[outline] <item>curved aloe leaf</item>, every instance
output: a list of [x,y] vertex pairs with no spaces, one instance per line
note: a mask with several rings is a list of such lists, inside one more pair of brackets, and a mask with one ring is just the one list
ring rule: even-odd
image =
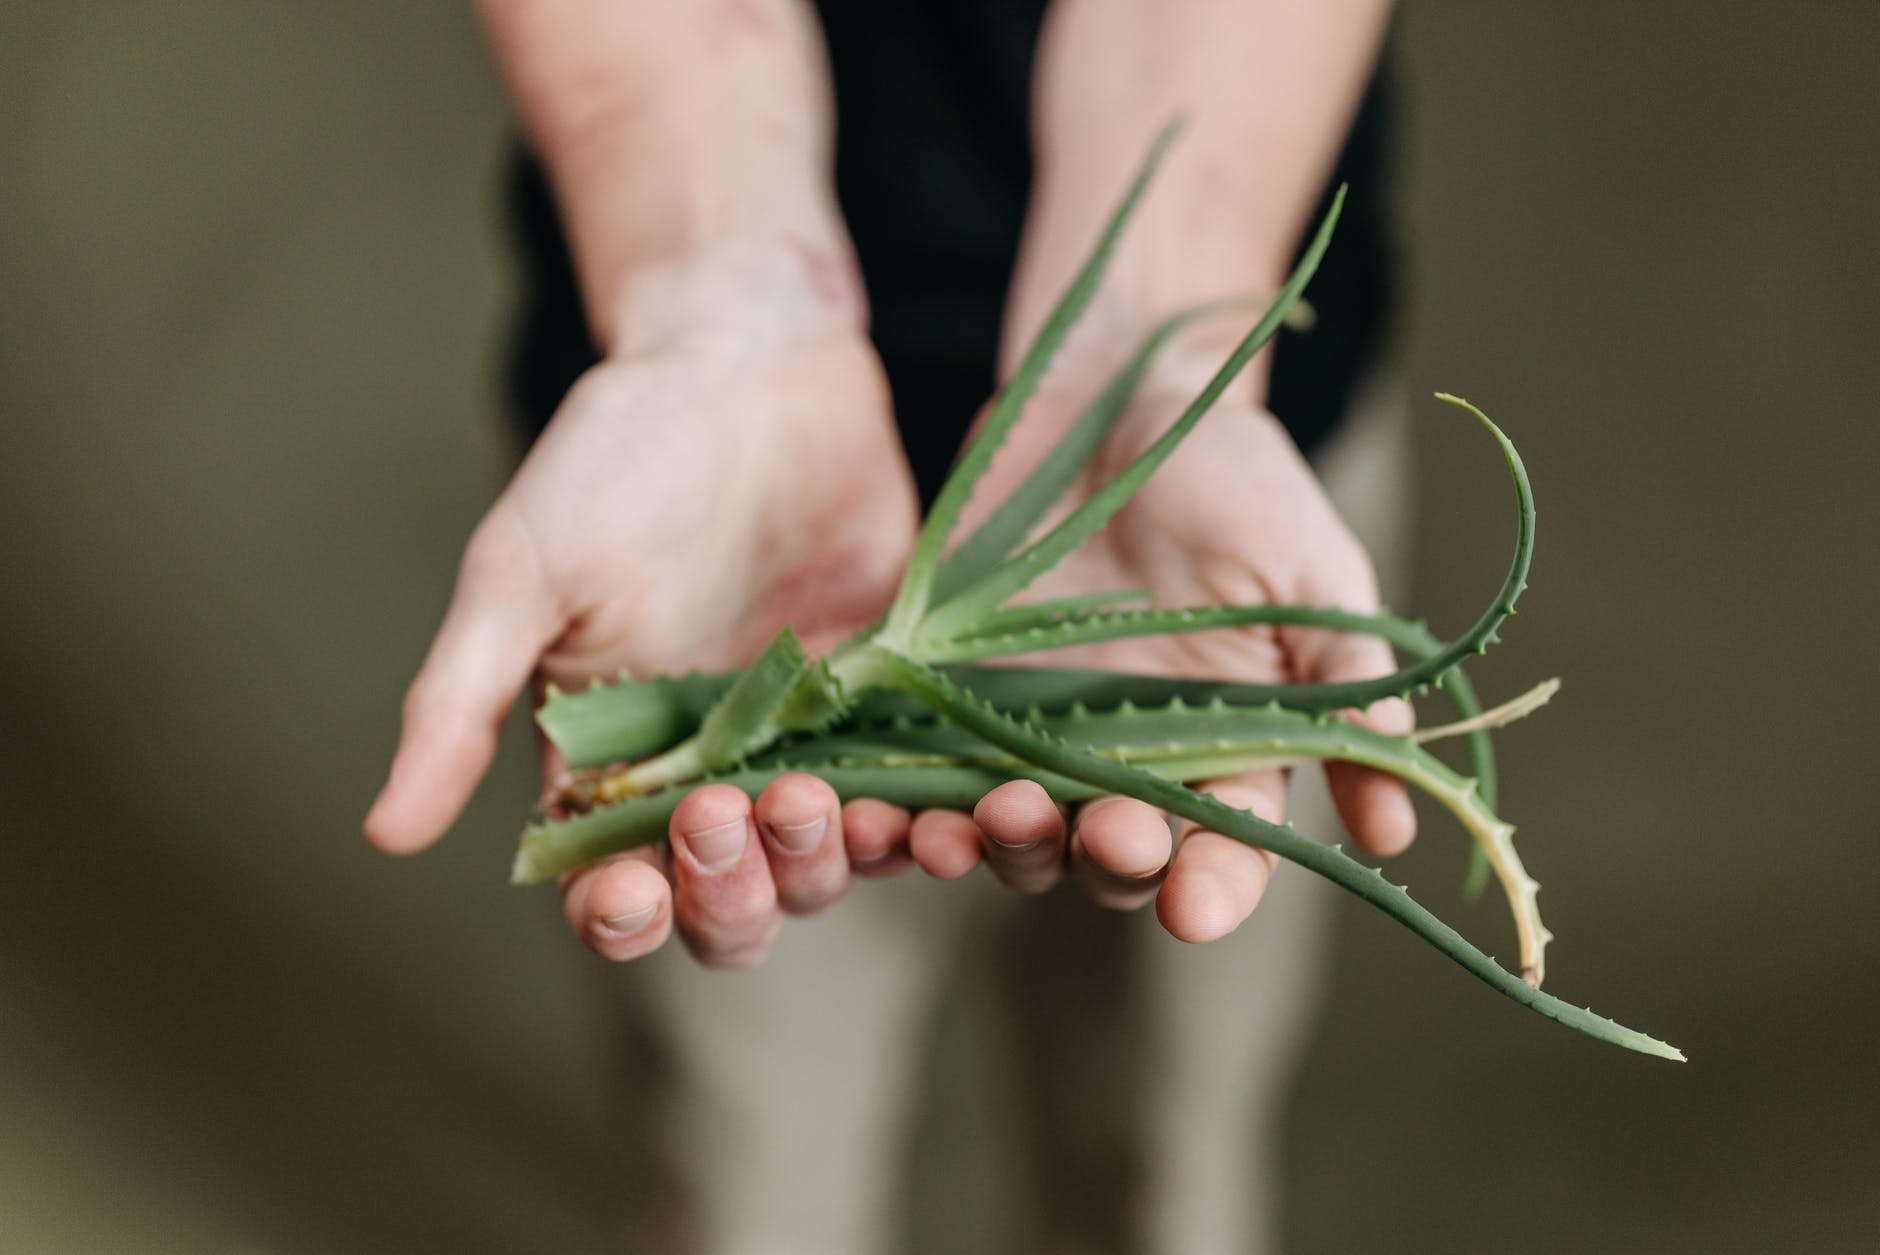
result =
[[1684,1061],[1681,1050],[1546,993],[1505,969],[1372,868],[1365,867],[1337,849],[1317,844],[1284,825],[1275,825],[1151,773],[1045,737],[1015,721],[923,665],[896,654],[885,665],[894,682],[962,726],[1040,768],[1109,792],[1126,793],[1220,833],[1273,852],[1322,876],[1390,915],[1447,957],[1502,994],[1536,1012],[1597,1039],[1662,1058]]

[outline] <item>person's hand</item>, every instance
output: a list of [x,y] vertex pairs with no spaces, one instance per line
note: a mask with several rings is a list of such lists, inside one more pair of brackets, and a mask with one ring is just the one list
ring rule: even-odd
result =
[[[1266,602],[1375,610],[1378,597],[1369,558],[1335,512],[1281,424],[1244,394],[1229,393],[1110,524],[1033,588],[1035,598],[1146,588],[1162,606]],[[1214,940],[1234,930],[1257,906],[1277,858],[1225,836],[1185,826],[1174,836],[1164,813],[1132,798],[1110,797],[1088,802],[1068,817],[1037,784],[1019,780],[988,793],[971,814],[932,811],[915,819],[907,847],[914,861],[936,877],[962,876],[983,859],[1004,883],[1022,892],[1042,892],[1069,870],[1095,902],[1124,910],[1155,902],[1159,919],[1173,936],[1193,943]],[[1390,648],[1372,637],[1285,628],[1258,628],[1123,640],[1040,656],[1041,663],[1258,682],[1328,682],[1369,678],[1394,669]],[[1353,839],[1374,854],[1396,854],[1414,838],[1415,816],[1400,781],[1372,770],[1333,763],[1326,768],[1334,803]],[[980,514],[1062,431],[1087,398],[1046,392],[1034,402],[975,505]],[[1141,396],[1091,470],[1084,492],[1112,476],[1171,423],[1201,382],[1190,388],[1168,386]],[[1284,773],[1269,769],[1206,785],[1217,796],[1275,822],[1284,818]],[[1412,715],[1406,703],[1390,700],[1350,717],[1383,731],[1408,732]]]
[[[530,676],[570,688],[625,669],[634,675],[742,665],[785,623],[794,623],[812,649],[826,646],[877,615],[891,597],[914,532],[915,502],[879,365],[868,341],[802,257],[739,256],[647,285],[629,350],[584,375],[470,540],[447,615],[405,702],[402,734],[387,783],[365,822],[368,838],[385,851],[410,854],[435,842],[454,821],[491,761],[500,724]],[[563,879],[569,923],[588,946],[606,958],[629,959],[657,949],[675,928],[704,964],[737,967],[763,958],[787,913],[813,912],[841,896],[849,880],[842,811],[827,784],[795,774],[777,780],[755,800],[723,784],[696,789],[674,813],[669,850],[626,853]]]

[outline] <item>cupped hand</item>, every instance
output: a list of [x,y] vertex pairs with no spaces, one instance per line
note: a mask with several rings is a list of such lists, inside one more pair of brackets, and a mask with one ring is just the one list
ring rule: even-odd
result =
[[[724,326],[694,324],[592,369],[576,386],[469,542],[447,614],[405,701],[402,732],[388,780],[365,822],[367,837],[385,851],[410,854],[435,842],[454,821],[492,760],[500,724],[528,680],[572,686],[624,669],[633,675],[741,665],[787,622],[814,648],[832,643],[879,613],[891,597],[915,529],[916,506],[879,365],[864,335],[817,307],[815,296],[771,293],[724,309]],[[723,785],[696,789],[674,813],[669,850],[625,853],[563,879],[564,900],[572,927],[600,955],[623,960],[657,949],[675,929],[705,964],[741,966],[763,958],[786,913],[814,911],[843,894],[849,875],[842,811],[828,785],[798,774],[776,781],[755,800]]]
[[[1376,610],[1377,592],[1371,564],[1279,422],[1245,396],[1229,394],[1101,532],[1033,587],[1038,599],[1102,591],[1149,590],[1160,607],[1257,602]],[[911,857],[934,876],[962,876],[983,859],[1003,882],[1022,892],[1041,892],[1069,872],[1099,904],[1125,910],[1154,902],[1161,923],[1178,939],[1204,943],[1233,931],[1257,906],[1277,858],[1218,833],[1170,827],[1166,814],[1132,798],[1108,797],[1066,812],[1034,783],[1019,780],[988,793],[971,814],[935,812],[917,818],[908,839]],[[1238,629],[1117,641],[1041,655],[1039,662],[1251,682],[1336,682],[1384,675],[1395,667],[1388,645],[1366,636],[1282,627]],[[1332,762],[1326,769],[1333,800],[1351,838],[1376,855],[1399,852],[1414,838],[1415,816],[1401,782],[1372,770]],[[1084,397],[1046,392],[1035,400],[980,496],[992,502],[1074,417]],[[1191,391],[1153,392],[1139,399],[1091,468],[1081,493],[1110,478],[1173,422]],[[1268,769],[1205,785],[1224,800],[1277,823],[1285,817],[1284,773]],[[1408,732],[1412,721],[1408,704],[1392,700],[1347,716],[1383,732]]]

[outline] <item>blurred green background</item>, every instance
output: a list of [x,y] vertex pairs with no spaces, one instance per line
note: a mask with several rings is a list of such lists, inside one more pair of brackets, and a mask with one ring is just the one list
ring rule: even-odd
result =
[[[497,188],[508,125],[467,14],[454,5],[79,2],[12,6],[0,20],[0,584],[7,609],[0,687],[0,1250],[8,1252],[601,1252],[616,1194],[592,966],[565,936],[551,898],[502,883],[530,779],[521,736],[452,841],[409,863],[370,854],[356,830],[390,750],[399,695],[442,608],[459,546],[506,463],[493,391],[507,278]],[[1401,208],[1412,259],[1405,379],[1466,394],[1505,421],[1533,467],[1543,516],[1533,592],[1480,679],[1490,695],[1562,674],[1556,705],[1505,736],[1505,793],[1560,940],[1549,969],[1558,990],[1680,1042],[1694,1061],[1679,1069],[1594,1046],[1507,1006],[1366,911],[1342,906],[1334,992],[1289,1120],[1285,1226],[1292,1252],[1870,1252],[1879,1225],[1880,1097],[1870,1043],[1880,1023],[1880,808],[1870,781],[1880,599],[1873,582],[1880,257],[1869,218],[1880,199],[1880,5],[1511,4],[1409,6],[1397,41],[1409,120]],[[1472,613],[1504,553],[1506,493],[1489,446],[1437,405],[1419,403],[1418,609],[1444,630]],[[940,1179],[983,1189],[983,1205],[913,1195],[925,1250],[999,1231],[999,1183],[972,1142],[999,1123],[968,986],[943,1029],[919,1156]],[[1501,938],[1500,912],[1454,901],[1455,845],[1435,839],[1402,861],[1401,875],[1470,934]]]

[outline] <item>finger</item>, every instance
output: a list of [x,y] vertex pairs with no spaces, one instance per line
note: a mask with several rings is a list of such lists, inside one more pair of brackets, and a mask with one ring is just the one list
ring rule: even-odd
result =
[[[1416,837],[1416,816],[1404,783],[1389,773],[1351,763],[1326,762],[1325,771],[1328,787],[1341,822],[1356,843],[1374,855],[1387,856],[1402,852]],[[1305,678],[1315,682],[1338,683],[1369,679],[1390,673],[1396,666],[1390,646],[1379,638],[1354,633],[1320,634],[1323,643],[1303,661],[1309,668]],[[1390,735],[1407,735],[1414,727],[1414,711],[1407,701],[1390,697],[1364,710],[1343,712],[1351,722]]]
[[[1184,820],[1174,856],[1156,900],[1157,915],[1164,928],[1177,939],[1198,944],[1216,940],[1236,930],[1258,905],[1278,859],[1275,855]],[[1284,812],[1284,778],[1278,770],[1252,773],[1213,785],[1207,790],[1226,804],[1250,811],[1271,822],[1281,822]]]
[[1073,875],[1094,903],[1112,909],[1133,910],[1151,901],[1161,883],[1173,852],[1173,837],[1166,812],[1127,796],[1095,799],[1079,809],[1070,838],[1070,863]]
[[652,850],[636,850],[613,857],[565,877],[562,884],[564,912],[580,940],[598,956],[618,962],[638,958],[659,948],[670,937],[673,921],[671,886],[658,867],[658,855]]
[[788,914],[806,914],[821,910],[841,897],[849,885],[849,862],[842,828],[841,805],[833,789],[824,780],[795,771],[778,777],[765,787],[756,800],[754,815],[776,887],[780,908]]
[[1048,890],[1061,877],[1065,863],[1066,827],[1063,812],[1040,784],[1029,780],[1015,780],[999,786],[983,796],[973,811],[973,819],[985,837],[981,847],[986,861],[1000,881],[1020,893],[1035,894]]
[[543,578],[533,546],[513,512],[499,504],[478,528],[466,551],[453,597],[435,640],[405,698],[401,735],[387,780],[364,821],[365,836],[388,853],[409,854],[433,844],[458,817],[493,758],[500,726],[541,654],[563,629],[562,615]]
[[910,814],[906,809],[875,799],[858,799],[845,805],[841,813],[844,838],[852,874],[866,877],[880,877],[894,874],[904,869],[909,863]]
[[676,808],[669,825],[675,898],[675,925],[686,946],[703,965],[716,968],[750,967],[766,958],[783,922],[774,878],[755,829],[750,798],[729,784],[712,784],[693,790]]
[[970,815],[955,810],[933,809],[921,812],[913,821],[908,836],[908,847],[914,862],[929,875],[942,880],[958,879],[970,873],[980,863],[984,835]]

